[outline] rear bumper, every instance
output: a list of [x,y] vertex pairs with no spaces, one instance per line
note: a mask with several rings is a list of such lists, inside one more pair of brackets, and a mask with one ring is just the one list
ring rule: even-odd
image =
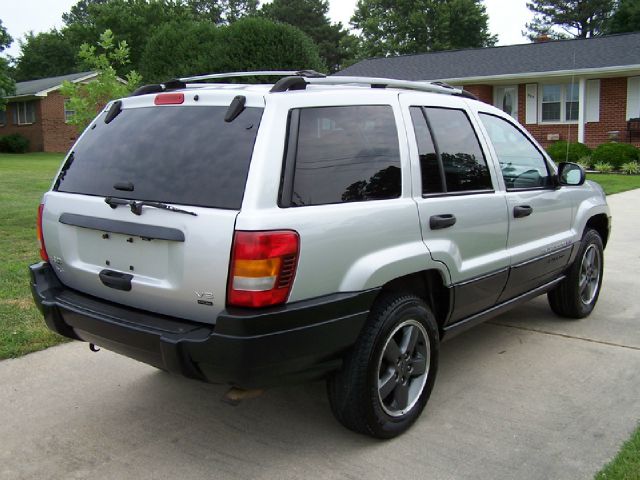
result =
[[377,290],[354,293],[341,293],[267,309],[255,310],[229,309],[222,312],[213,326],[130,308],[89,296],[67,288],[60,283],[49,264],[44,262],[30,266],[32,294],[50,329],[66,337],[92,343],[177,374],[214,383],[224,383],[246,388],[260,387],[319,378],[340,366],[343,352],[354,344],[366,319]]

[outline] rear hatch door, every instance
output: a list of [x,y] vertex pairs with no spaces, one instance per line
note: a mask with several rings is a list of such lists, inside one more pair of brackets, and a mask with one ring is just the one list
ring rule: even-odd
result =
[[230,254],[236,217],[241,205],[254,144],[263,110],[263,97],[252,98],[239,116],[229,123],[224,118],[233,97],[232,93],[184,95],[181,104],[153,105],[154,97],[125,99],[120,112],[107,124],[107,112],[102,113],[85,132],[69,154],[50,192],[46,193],[43,217],[43,233],[49,258],[62,283],[79,291],[128,306],[202,322],[214,323],[217,315],[224,307]]

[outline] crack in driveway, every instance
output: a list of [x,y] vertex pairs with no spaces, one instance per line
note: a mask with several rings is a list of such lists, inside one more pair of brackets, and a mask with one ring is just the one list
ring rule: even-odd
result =
[[526,327],[497,322],[487,321],[486,324],[488,324],[532,332],[561,337],[576,340],[599,344],[609,346],[622,348],[640,351],[640,347],[615,343],[583,337],[576,336],[568,334],[561,333],[538,329],[530,327]]

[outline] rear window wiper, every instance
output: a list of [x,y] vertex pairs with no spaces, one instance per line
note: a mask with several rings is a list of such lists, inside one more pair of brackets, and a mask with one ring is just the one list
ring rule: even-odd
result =
[[189,211],[174,207],[165,203],[149,201],[140,201],[111,197],[106,197],[104,202],[114,209],[121,205],[128,205],[133,213],[136,215],[142,215],[142,207],[145,206],[161,209],[178,213],[189,214],[187,215],[197,216],[196,212]]

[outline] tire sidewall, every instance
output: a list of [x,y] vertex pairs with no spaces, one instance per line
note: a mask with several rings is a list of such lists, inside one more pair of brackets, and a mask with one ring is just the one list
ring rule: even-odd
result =
[[[604,254],[602,241],[598,233],[592,230],[588,230],[583,237],[575,262],[574,268],[571,276],[572,286],[572,292],[574,295],[574,301],[578,309],[583,317],[588,316],[594,309],[600,295],[604,271]],[[586,304],[581,299],[578,285],[581,267],[584,255],[586,251],[591,245],[595,245],[600,257],[600,267],[598,285],[596,293],[594,297],[590,303]]]
[[[410,427],[420,415],[428,400],[434,385],[438,366],[439,336],[435,319],[424,303],[416,298],[409,297],[385,315],[375,339],[369,360],[367,375],[368,410],[369,424],[374,428],[377,437],[390,438],[398,435]],[[424,387],[417,401],[410,411],[403,415],[396,417],[391,416],[384,411],[381,405],[378,394],[378,365],[388,338],[398,325],[409,319],[417,320],[424,328],[427,334],[430,348],[430,358],[429,369]]]

